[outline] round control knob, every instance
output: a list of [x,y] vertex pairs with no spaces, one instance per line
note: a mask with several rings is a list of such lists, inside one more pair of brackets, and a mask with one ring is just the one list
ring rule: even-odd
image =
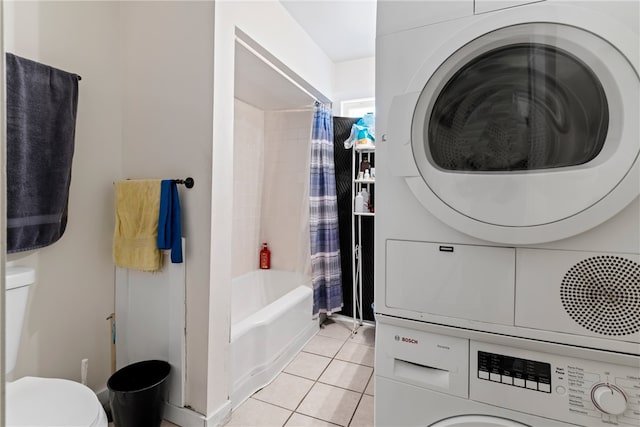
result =
[[623,391],[615,385],[602,383],[594,386],[591,392],[591,397],[592,401],[598,410],[607,414],[614,415],[619,415],[625,412],[627,405],[627,399]]

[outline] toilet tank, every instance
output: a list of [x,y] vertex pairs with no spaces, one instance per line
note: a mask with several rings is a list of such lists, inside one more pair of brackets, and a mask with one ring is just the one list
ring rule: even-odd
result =
[[14,266],[6,266],[5,301],[5,359],[6,363],[5,368],[5,373],[9,373],[15,368],[27,302],[29,286],[35,282],[35,271],[33,268]]

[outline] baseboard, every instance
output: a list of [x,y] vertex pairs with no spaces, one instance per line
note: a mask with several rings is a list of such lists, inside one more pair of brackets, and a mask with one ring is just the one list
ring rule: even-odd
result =
[[[168,403],[165,404],[164,413],[164,419],[172,423],[182,427],[219,427],[228,422],[231,416],[231,403],[228,399],[223,405],[207,417],[199,413],[187,408],[178,407]],[[96,396],[108,415],[110,415],[109,396],[109,390],[106,388],[96,393]]]
[[178,407],[168,403],[165,404],[164,415],[164,419],[172,423],[182,427],[221,427],[229,421],[231,416],[231,404],[229,400],[227,400],[217,409],[207,417],[199,413],[187,408]]
[[172,423],[182,427],[206,427],[206,421],[204,415],[187,408],[179,407],[166,403],[164,410],[163,418]]
[[207,417],[205,427],[219,427],[223,426],[230,421],[231,417],[231,401],[227,400],[220,407]]

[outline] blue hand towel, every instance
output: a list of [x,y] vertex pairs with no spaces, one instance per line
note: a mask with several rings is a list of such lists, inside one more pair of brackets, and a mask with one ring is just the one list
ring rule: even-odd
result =
[[7,53],[6,58],[7,180],[7,252],[11,253],[39,248],[52,244],[62,236],[67,226],[69,192],[74,143],[78,95],[78,76],[64,71]]
[[179,196],[176,182],[172,180],[162,180],[161,185],[160,206],[158,226],[158,234],[157,245],[159,249],[171,249],[171,259],[172,263],[182,263],[183,261],[181,234],[181,214]]

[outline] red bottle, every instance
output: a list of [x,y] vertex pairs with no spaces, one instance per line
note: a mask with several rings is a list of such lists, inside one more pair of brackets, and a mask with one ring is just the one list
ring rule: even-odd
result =
[[270,251],[267,246],[267,243],[265,242],[260,252],[259,261],[260,269],[270,269]]

